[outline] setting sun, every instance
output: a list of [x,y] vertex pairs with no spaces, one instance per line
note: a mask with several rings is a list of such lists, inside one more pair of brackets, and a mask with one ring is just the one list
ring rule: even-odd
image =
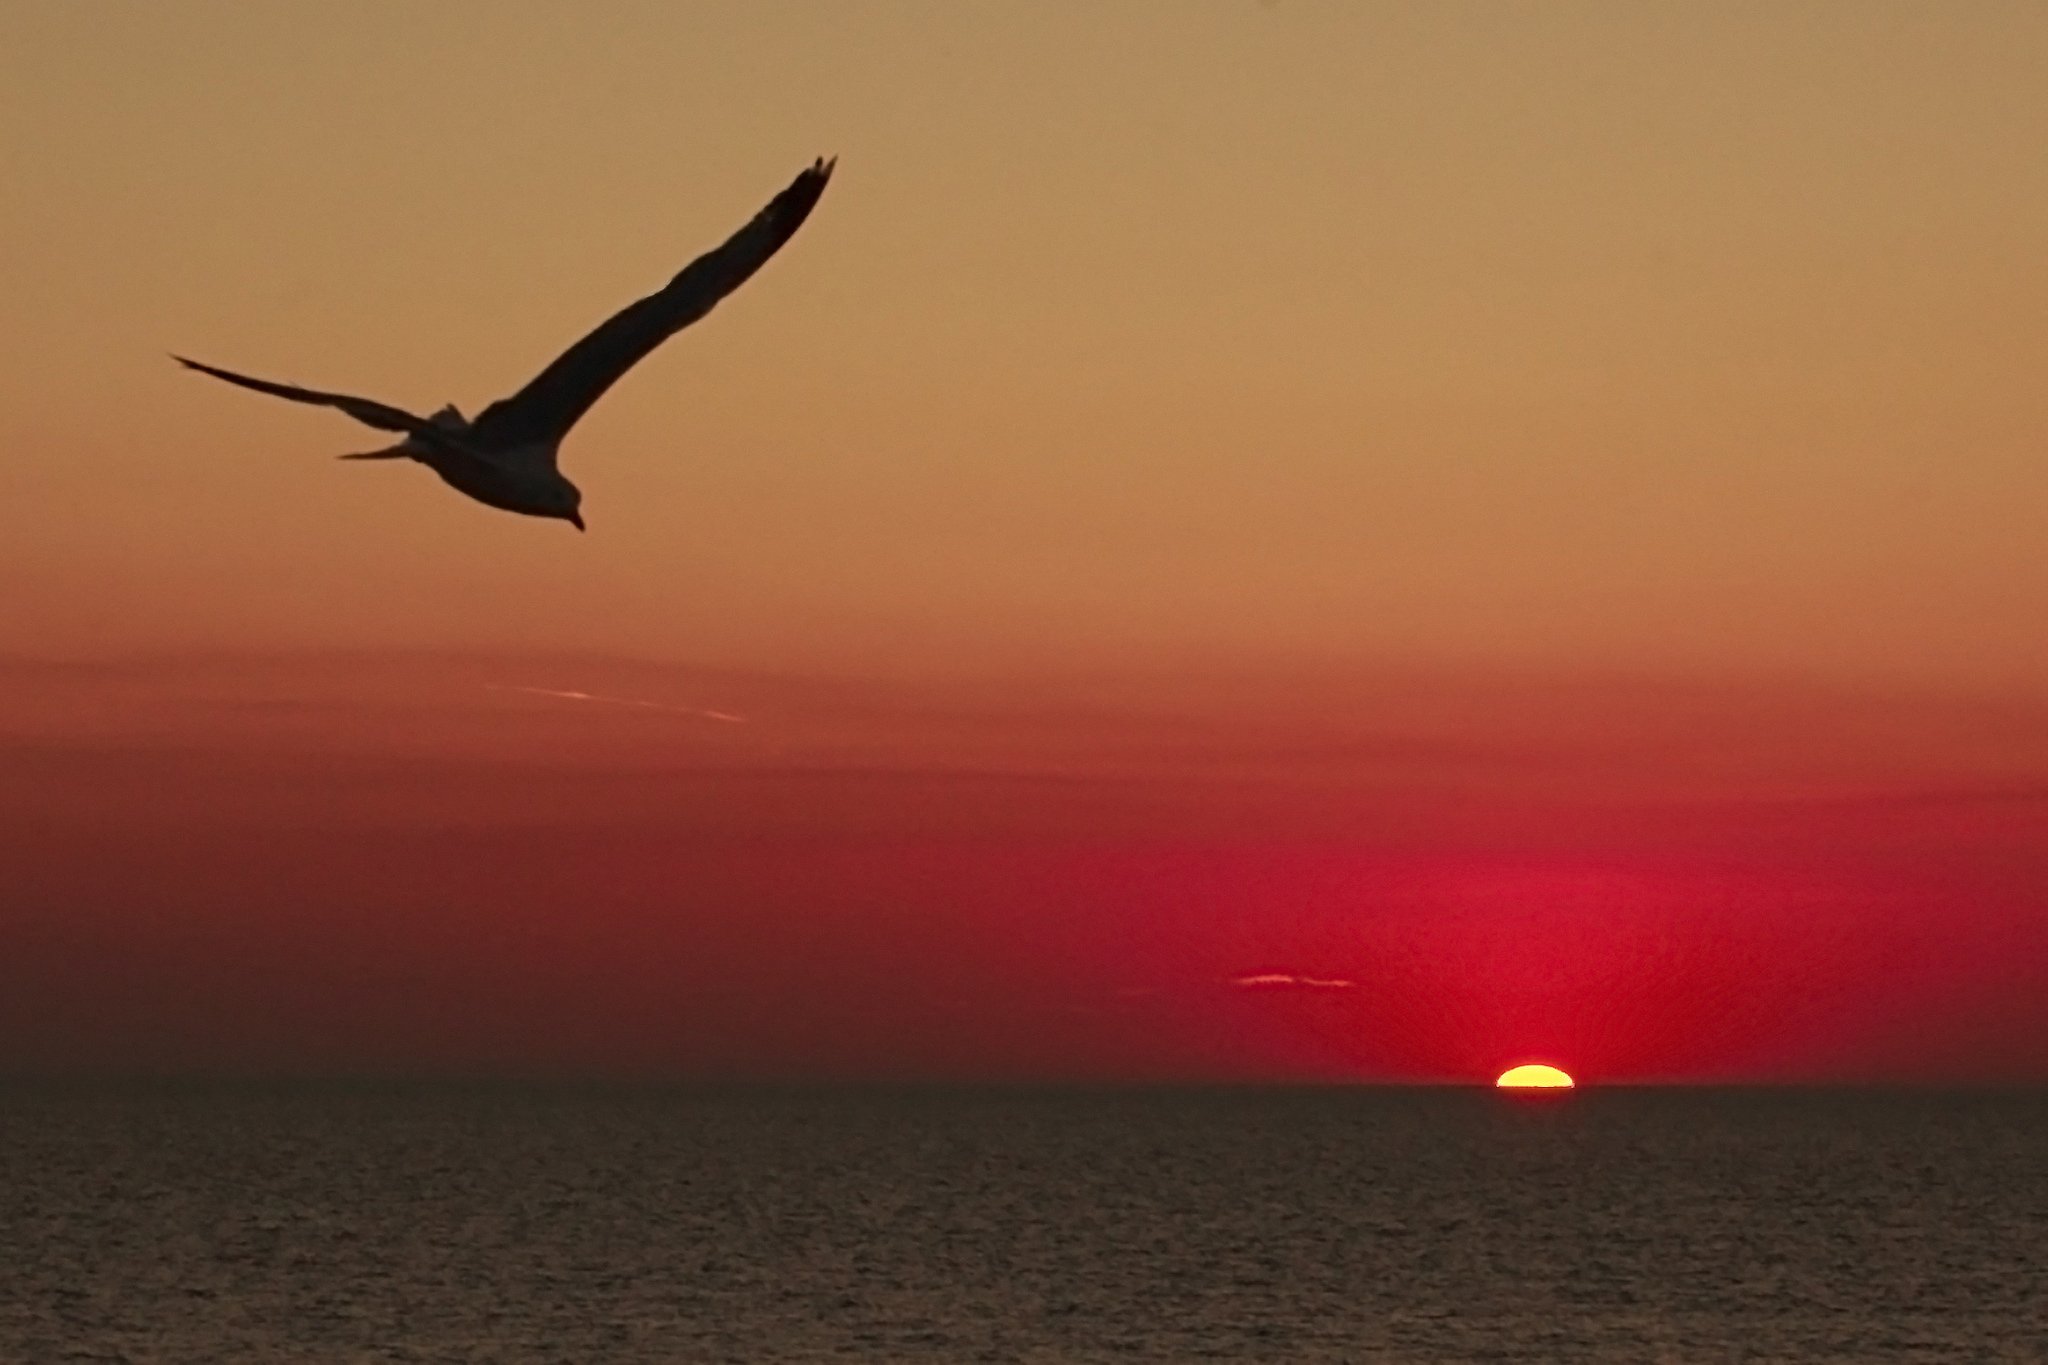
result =
[[1572,1089],[1575,1084],[1571,1076],[1559,1068],[1543,1064],[1525,1064],[1513,1067],[1501,1074],[1496,1081],[1496,1088],[1527,1089]]

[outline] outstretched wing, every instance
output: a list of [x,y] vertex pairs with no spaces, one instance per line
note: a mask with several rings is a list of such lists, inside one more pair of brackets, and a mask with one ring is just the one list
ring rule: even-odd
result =
[[552,448],[614,382],[674,333],[706,315],[719,301],[749,278],[792,237],[821,197],[837,159],[816,161],[723,245],[691,262],[665,288],[626,307],[573,345],[517,393],[482,410],[471,428],[471,438],[488,451],[536,445]]
[[334,408],[375,429],[419,436],[438,445],[447,445],[447,435],[429,421],[371,399],[306,389],[250,377],[177,356],[173,356],[181,365],[238,386],[298,402]]
[[[458,434],[395,407],[365,398],[307,389],[246,376],[173,355],[181,365],[241,387],[303,403],[335,408],[375,429],[412,435],[441,456],[469,463],[474,469],[495,469],[493,461]],[[367,455],[343,458],[371,458]]]

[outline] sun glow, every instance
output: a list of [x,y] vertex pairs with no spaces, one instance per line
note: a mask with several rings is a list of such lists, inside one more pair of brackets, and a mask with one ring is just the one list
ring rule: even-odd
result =
[[1525,1064],[1513,1067],[1501,1074],[1495,1082],[1497,1088],[1516,1089],[1572,1089],[1575,1084],[1571,1076],[1559,1068],[1543,1064]]

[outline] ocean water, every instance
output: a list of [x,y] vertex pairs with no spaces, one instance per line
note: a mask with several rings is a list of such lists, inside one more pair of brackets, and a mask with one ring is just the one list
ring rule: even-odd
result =
[[315,1087],[0,1088],[0,1359],[9,1362],[803,1362],[2048,1361],[2048,1094],[1692,1090],[1584,1092],[1537,1101],[1456,1090],[691,1090]]

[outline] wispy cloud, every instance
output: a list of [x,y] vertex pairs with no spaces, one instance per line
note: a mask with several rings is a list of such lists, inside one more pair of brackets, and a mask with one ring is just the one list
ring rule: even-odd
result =
[[1288,987],[1312,989],[1354,989],[1356,985],[1355,981],[1332,978],[1319,978],[1289,973],[1269,972],[1241,976],[1231,979],[1231,984],[1243,988]]
[[728,724],[745,724],[748,718],[737,714],[713,709],[680,706],[640,699],[610,696],[583,691],[519,685],[485,684],[489,690],[514,693],[691,716]]

